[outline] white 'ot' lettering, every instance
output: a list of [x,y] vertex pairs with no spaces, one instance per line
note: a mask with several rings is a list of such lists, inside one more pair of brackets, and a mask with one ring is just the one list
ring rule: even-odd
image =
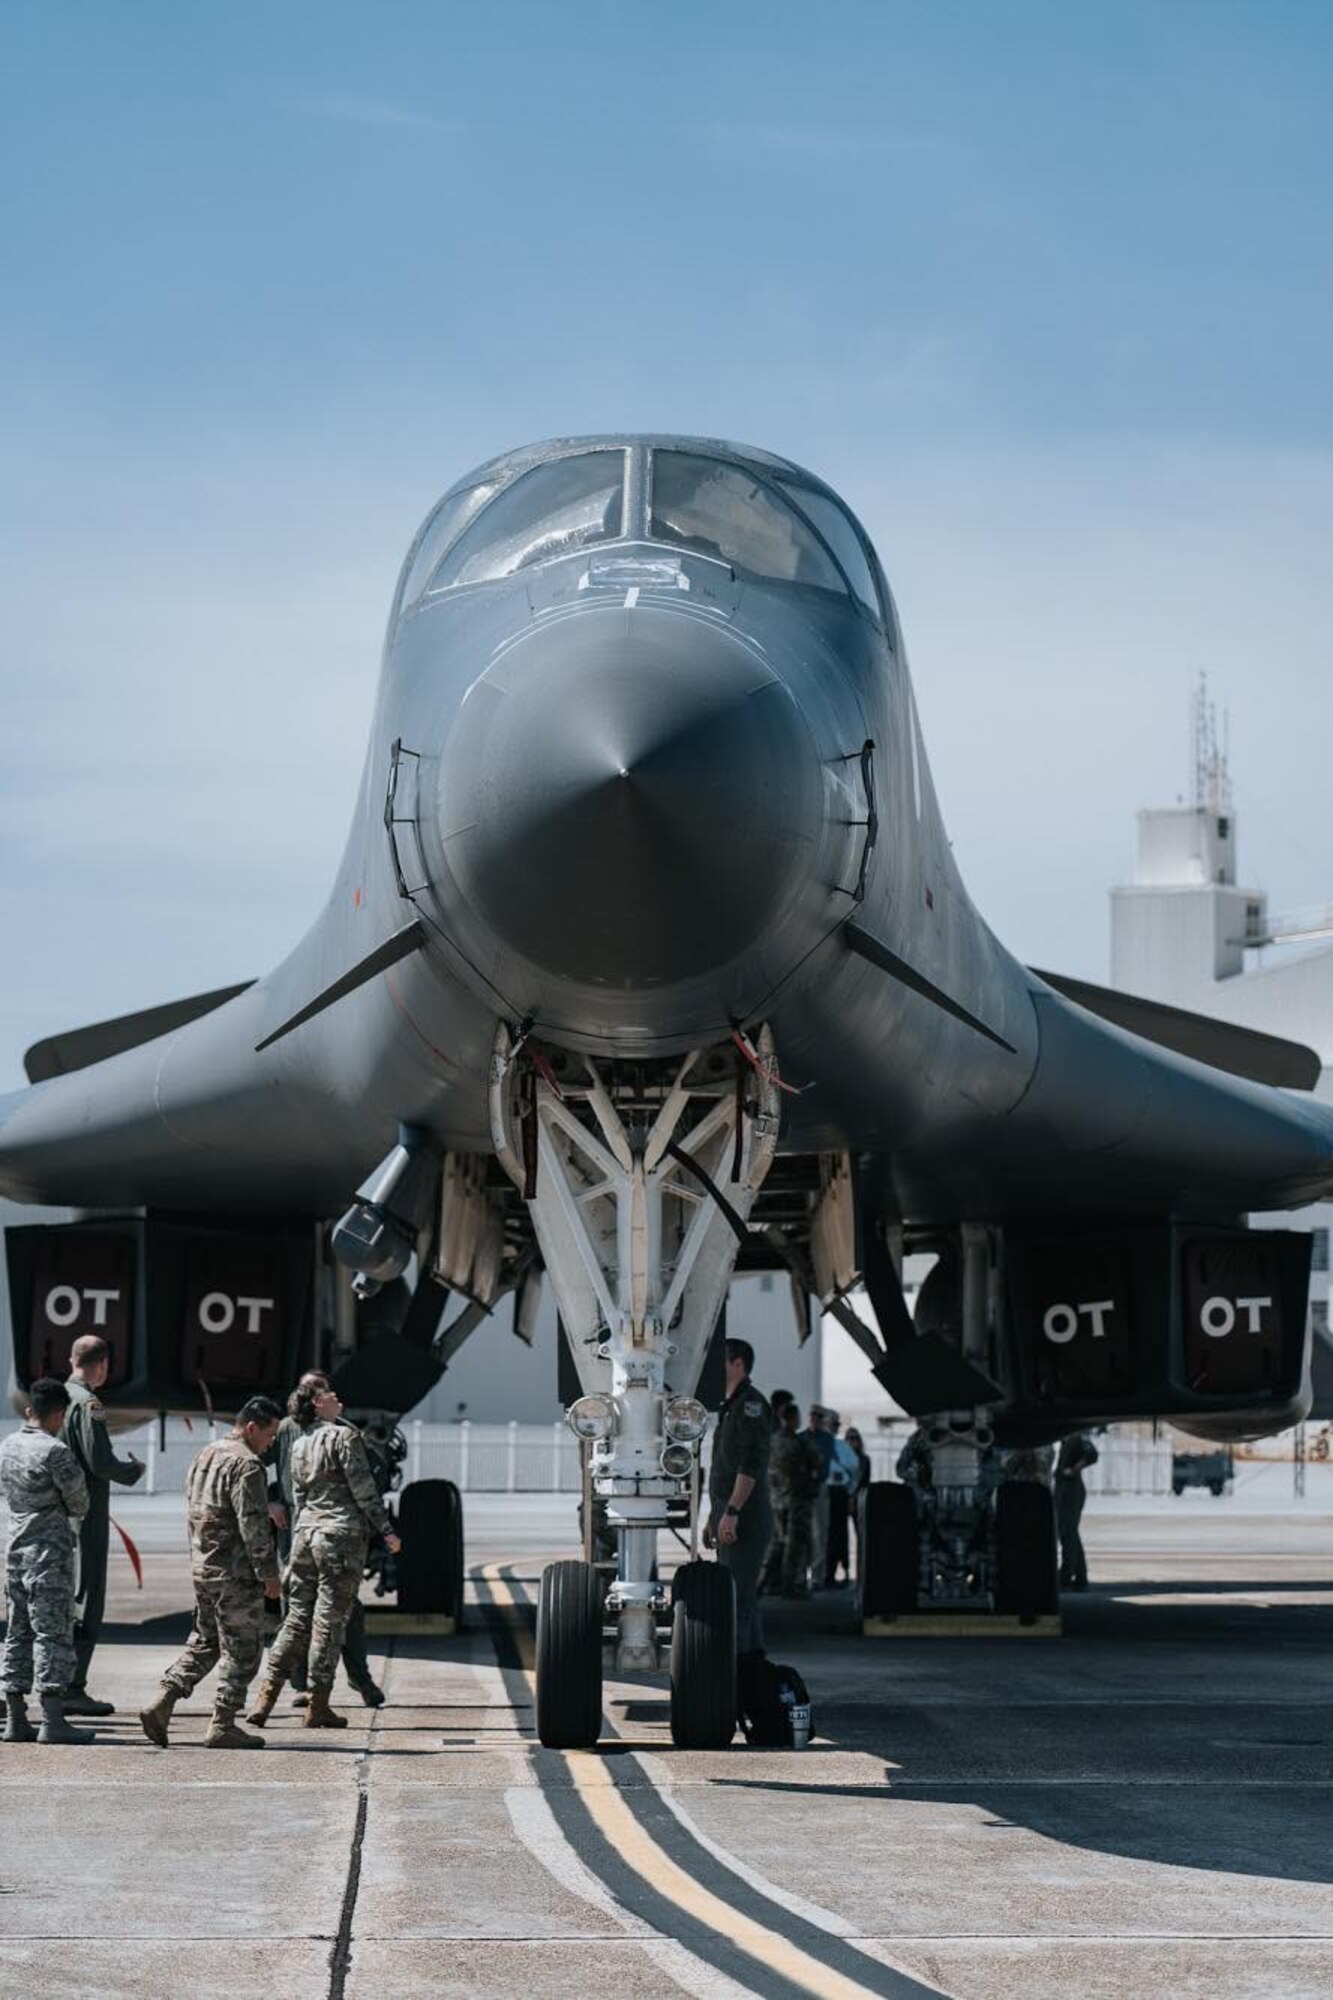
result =
[[1093,1339],[1105,1337],[1107,1333],[1106,1318],[1115,1308],[1114,1300],[1101,1300],[1096,1302],[1060,1303],[1052,1305],[1044,1315],[1043,1330],[1047,1339],[1056,1344],[1067,1344],[1076,1336],[1080,1316],[1090,1320]]
[[91,1304],[93,1325],[101,1327],[108,1323],[108,1310],[111,1303],[119,1300],[121,1294],[119,1288],[84,1288],[80,1291],[67,1283],[52,1287],[47,1293],[44,1305],[45,1316],[53,1325],[64,1328],[74,1324],[81,1316],[85,1302]]
[[198,1316],[201,1327],[208,1333],[219,1334],[229,1332],[235,1323],[238,1307],[244,1310],[246,1331],[252,1335],[260,1332],[263,1312],[272,1311],[275,1301],[270,1298],[242,1296],[233,1301],[228,1295],[215,1291],[202,1296],[198,1309]]

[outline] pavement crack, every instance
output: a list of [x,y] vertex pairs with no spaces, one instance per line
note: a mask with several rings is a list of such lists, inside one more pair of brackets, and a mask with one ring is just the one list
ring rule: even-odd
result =
[[[339,1923],[329,1956],[329,1983],[327,2000],[344,2000],[348,1973],[351,1965],[354,1924],[361,1874],[363,1850],[368,1819],[370,1762],[374,1748],[374,1739],[383,1709],[377,1708],[372,1713],[366,1747],[356,1764],[357,1804]],[[386,1654],[386,1670],[394,1656],[394,1639],[390,1637]]]

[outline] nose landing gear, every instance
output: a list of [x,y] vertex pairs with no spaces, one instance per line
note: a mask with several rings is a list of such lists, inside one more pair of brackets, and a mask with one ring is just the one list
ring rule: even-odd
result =
[[673,1731],[693,1743],[728,1741],[734,1721],[734,1603],[730,1577],[694,1560],[679,1573],[671,1606],[657,1577],[657,1543],[671,1508],[687,1504],[692,1556],[697,1554],[699,1450],[708,1415],[693,1395],[753,1205],[777,1147],[780,1086],[770,1033],[765,1028],[740,1056],[731,1045],[693,1052],[682,1061],[601,1073],[589,1058],[562,1058],[563,1072],[501,1028],[491,1064],[491,1121],[497,1156],[526,1198],[584,1392],[567,1414],[587,1453],[586,1516],[596,1499],[616,1548],[615,1575],[607,1586],[592,1562],[554,1565],[544,1581],[538,1619],[538,1727],[542,1742],[570,1748],[595,1741],[600,1723],[601,1643],[612,1639],[620,1673],[656,1669],[666,1628],[671,1634]]

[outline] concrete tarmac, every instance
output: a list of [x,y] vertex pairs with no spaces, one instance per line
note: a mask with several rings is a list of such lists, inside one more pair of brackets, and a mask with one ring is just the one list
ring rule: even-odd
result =
[[117,1499],[116,1514],[145,1553],[145,1590],[114,1560],[110,1631],[92,1678],[118,1709],[91,1750],[0,1745],[0,1993],[40,2000],[219,2000],[266,1990],[290,2000],[417,2000],[417,1996],[581,1996],[605,1986],[623,2000],[950,1995],[962,2000],[1128,2000],[1168,1993],[1180,2000],[1326,2000],[1333,1991],[1333,1470],[1313,1467],[1304,1502],[1273,1474],[1228,1498],[1102,1503],[1085,1517],[1094,1588],[1066,1599],[1063,1639],[860,1640],[843,1591],[769,1614],[769,1652],[797,1663],[813,1690],[817,1736],[808,1752],[681,1753],[670,1746],[664,1682],[607,1683],[606,1730],[599,1753],[547,1753],[533,1738],[531,1610],[543,1560],[573,1550],[571,1501],[480,1495],[468,1500],[469,1628],[452,1639],[373,1639],[389,1703],[373,1713],[346,1694],[347,1732],[307,1732],[284,1702],[260,1756],[206,1750],[207,1686],[178,1712],[169,1752],[148,1746],[135,1718],[189,1628],[181,1501]]

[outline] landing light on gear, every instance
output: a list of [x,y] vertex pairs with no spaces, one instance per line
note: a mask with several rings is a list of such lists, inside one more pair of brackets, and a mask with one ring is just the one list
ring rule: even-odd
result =
[[680,1396],[667,1399],[664,1412],[664,1423],[667,1437],[674,1443],[692,1443],[702,1438],[707,1425],[708,1413],[704,1405],[697,1398]]
[[594,1394],[579,1398],[566,1412],[566,1420],[576,1437],[593,1440],[609,1437],[615,1428],[615,1412],[612,1399],[606,1395]]

